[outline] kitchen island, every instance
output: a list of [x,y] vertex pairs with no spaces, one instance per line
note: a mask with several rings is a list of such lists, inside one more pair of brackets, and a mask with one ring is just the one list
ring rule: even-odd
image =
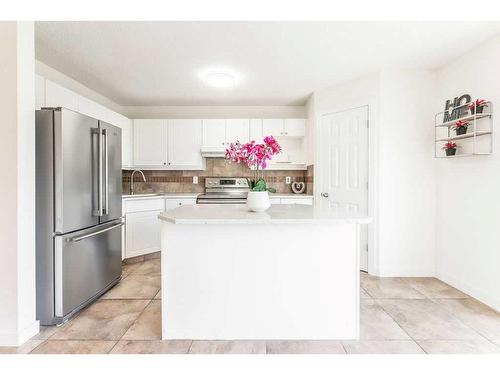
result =
[[169,339],[357,339],[359,335],[359,226],[370,223],[370,217],[337,214],[310,206],[298,205],[273,205],[264,213],[247,212],[244,205],[195,205],[182,207],[160,214],[162,224],[161,255],[162,279],[162,338]]

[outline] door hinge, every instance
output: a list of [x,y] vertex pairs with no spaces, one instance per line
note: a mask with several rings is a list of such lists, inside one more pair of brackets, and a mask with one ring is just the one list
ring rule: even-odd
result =
[[365,247],[365,251],[368,252],[368,244],[366,244]]
[[369,128],[369,120],[366,120],[366,127]]

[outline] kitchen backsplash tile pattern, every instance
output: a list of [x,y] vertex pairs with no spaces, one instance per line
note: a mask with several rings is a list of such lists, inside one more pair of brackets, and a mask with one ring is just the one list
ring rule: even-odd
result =
[[[158,170],[150,171],[144,170],[147,182],[142,182],[142,177],[138,174],[134,175],[135,187],[136,194],[147,193],[188,192],[204,192],[205,177],[253,177],[252,173],[246,166],[237,164],[231,163],[224,159],[214,158],[207,158],[206,163],[206,169],[202,171],[172,171]],[[285,177],[290,176],[293,181],[302,181],[306,183],[306,193],[313,194],[313,167],[311,164],[306,171],[275,171],[269,170],[265,171],[265,177],[271,186],[277,189],[278,193],[292,193],[290,185],[285,183]],[[124,194],[129,194],[130,190],[130,179],[131,171],[124,169],[122,180]],[[193,176],[198,176],[198,184],[193,184],[192,181]]]

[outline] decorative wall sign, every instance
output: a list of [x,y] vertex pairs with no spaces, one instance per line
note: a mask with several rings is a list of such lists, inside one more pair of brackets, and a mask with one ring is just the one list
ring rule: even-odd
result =
[[453,101],[449,100],[445,101],[445,110],[443,120],[444,123],[451,121],[456,120],[466,115],[468,111],[468,105],[471,101],[471,95],[465,94],[459,97],[455,97]]

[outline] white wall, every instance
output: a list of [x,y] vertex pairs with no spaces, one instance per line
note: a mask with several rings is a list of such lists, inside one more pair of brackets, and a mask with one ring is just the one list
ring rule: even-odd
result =
[[126,106],[122,108],[122,113],[129,118],[223,118],[306,118],[306,111],[305,106]]
[[34,183],[35,179],[34,158],[34,108],[35,104],[34,83],[34,22],[0,22],[0,91],[0,102],[2,106],[2,133],[0,151],[5,181],[0,186],[0,247],[2,251],[2,261],[0,265],[0,345],[19,345],[38,332],[39,327],[35,317],[35,244],[34,240],[35,220],[34,216],[35,196]]
[[426,71],[402,70],[393,69],[380,74],[378,150],[379,258],[380,276],[435,276],[435,194],[433,117],[432,104],[435,78],[433,73]]
[[[437,276],[444,281],[468,293],[500,311],[500,245],[499,241],[500,223],[500,152],[500,123],[499,116],[495,115],[493,124],[494,134],[494,147],[493,154],[489,156],[460,158],[448,160],[437,159],[436,163],[437,193]],[[437,71],[437,93],[435,97],[435,113],[444,110],[445,100],[467,93],[474,98],[484,98],[492,101],[495,107],[500,108],[500,36],[489,41]]]
[[[323,114],[368,105],[370,126],[369,215],[375,219],[369,228],[370,245],[369,254],[369,272],[376,275],[387,276],[435,276],[435,237],[434,233],[435,207],[435,195],[433,165],[433,138],[432,127],[426,127],[433,120],[430,94],[433,88],[433,76],[429,72],[392,69],[391,72],[384,72],[337,85],[314,93],[313,111],[315,118],[313,132],[319,125]],[[319,199],[321,178],[316,167],[315,178],[315,196]],[[318,160],[317,153],[314,160]],[[319,144],[317,138],[315,144]]]

